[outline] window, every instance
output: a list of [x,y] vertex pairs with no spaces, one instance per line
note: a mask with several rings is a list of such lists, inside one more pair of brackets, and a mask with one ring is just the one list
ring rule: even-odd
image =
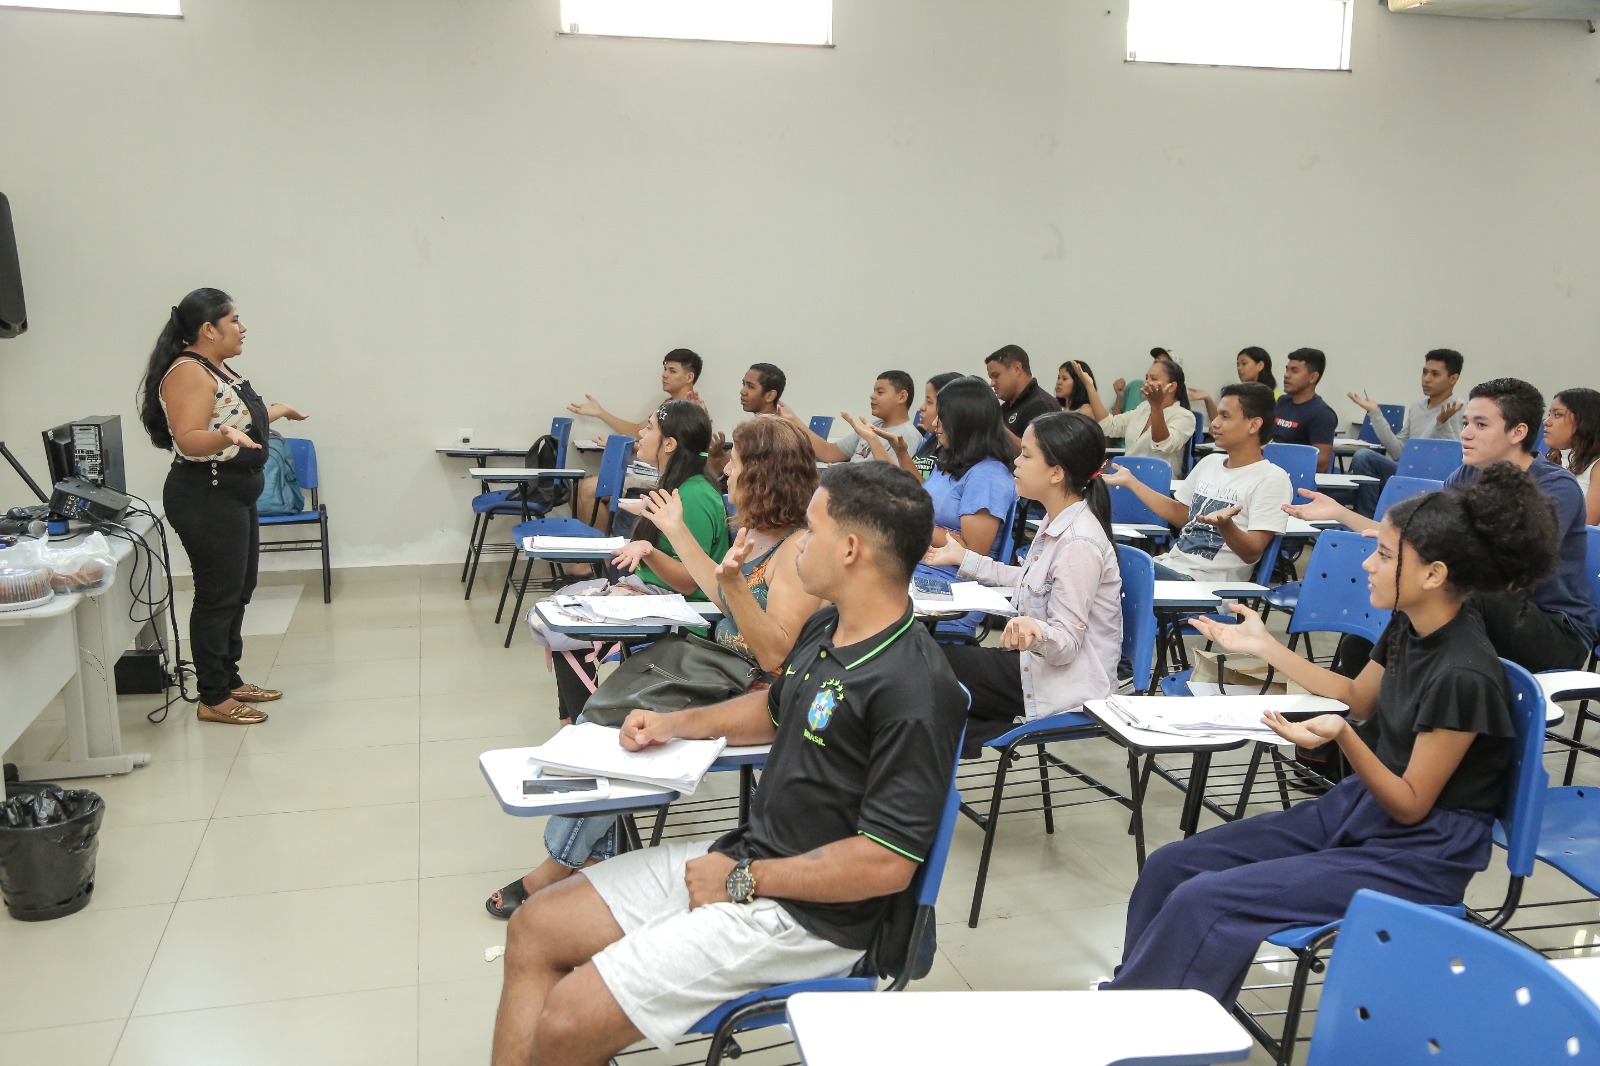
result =
[[831,0],[560,0],[560,32],[567,34],[818,45],[831,45]]
[[1127,61],[1138,62],[1331,70],[1350,70],[1352,0],[1129,0]]
[[181,17],[180,0],[0,0],[1,7],[73,11],[175,17]]

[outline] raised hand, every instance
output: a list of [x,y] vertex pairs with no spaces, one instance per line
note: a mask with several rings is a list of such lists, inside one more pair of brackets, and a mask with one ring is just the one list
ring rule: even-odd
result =
[[300,421],[305,420],[308,416],[288,404],[278,403],[271,406],[276,407],[278,416],[294,421]]
[[1128,470],[1112,462],[1102,473],[1102,479],[1108,486],[1130,486],[1137,481],[1134,475]]
[[1278,712],[1267,711],[1260,720],[1281,737],[1303,748],[1314,749],[1336,739],[1350,725],[1344,717],[1334,714],[1326,714],[1304,721],[1295,722],[1287,720]]
[[669,535],[684,530],[684,511],[678,490],[667,492],[658,489],[650,491],[642,500],[643,505],[638,513],[644,518],[654,522],[659,532]]
[[924,561],[933,566],[959,566],[964,559],[967,550],[957,537],[949,536],[942,545],[930,547],[924,555]]
[[805,420],[801,419],[788,404],[780,400],[777,405],[777,411],[780,416],[803,427],[809,425]]
[[1286,514],[1308,521],[1340,521],[1345,511],[1343,506],[1325,494],[1302,488],[1298,492],[1300,496],[1305,497],[1305,502],[1298,504],[1285,504],[1282,509]]
[[584,402],[568,404],[567,409],[570,413],[590,417],[600,417],[603,410],[602,406],[595,399],[592,395],[586,394]]
[[1437,424],[1443,426],[1462,409],[1464,405],[1458,401],[1450,401],[1442,406],[1436,418]]
[[1194,520],[1198,522],[1218,529],[1226,522],[1231,520],[1243,510],[1239,504],[1211,512],[1195,515]]
[[1037,620],[1023,616],[1016,616],[1008,621],[1001,635],[999,647],[1006,650],[1030,650],[1043,640],[1043,628]]
[[616,567],[629,573],[633,573],[654,550],[653,546],[648,541],[638,540],[629,542],[613,554],[612,561]]
[[233,426],[221,426],[219,431],[228,444],[247,449],[258,450],[262,447],[244,432]]
[[868,423],[867,427],[872,434],[883,440],[897,453],[907,453],[910,449],[904,437],[878,426]]
[[732,583],[742,581],[742,568],[751,554],[753,547],[745,529],[741,527],[722,561],[716,566],[715,575],[719,583]]
[[1141,385],[1141,396],[1153,406],[1157,406],[1159,400],[1170,395],[1175,395],[1176,389],[1176,382],[1155,382],[1147,381]]
[[[1089,391],[1096,391],[1097,387],[1095,380],[1081,362],[1072,360],[1071,364],[1075,376]],[[1117,383],[1120,392],[1121,383]]]
[[1188,621],[1209,641],[1230,654],[1259,655],[1274,642],[1258,613],[1241,604],[1231,603],[1225,606],[1240,618],[1236,624],[1229,624],[1205,617],[1195,617]]
[[1201,403],[1205,403],[1211,399],[1210,395],[1208,391],[1197,387],[1189,387],[1188,392],[1191,401]]
[[1369,413],[1377,413],[1380,409],[1379,404],[1371,399],[1365,392],[1359,393],[1352,391],[1347,393],[1348,398],[1357,405]]

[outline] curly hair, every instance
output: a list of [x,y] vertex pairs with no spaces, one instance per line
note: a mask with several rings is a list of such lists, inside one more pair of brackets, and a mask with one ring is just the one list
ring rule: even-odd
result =
[[735,521],[738,525],[755,530],[793,529],[805,525],[807,507],[818,485],[818,474],[809,436],[793,423],[777,415],[758,415],[737,425],[733,432],[733,444],[739,455],[740,471],[735,483],[732,501],[736,509]]

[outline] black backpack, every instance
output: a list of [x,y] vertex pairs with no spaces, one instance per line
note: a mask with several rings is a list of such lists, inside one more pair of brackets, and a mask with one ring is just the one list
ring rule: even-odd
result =
[[[519,503],[525,502],[534,510],[548,511],[567,502],[570,496],[567,479],[542,480],[525,482],[512,492],[507,502]],[[558,442],[554,436],[546,434],[537,439],[527,452],[524,465],[529,468],[554,468],[557,464]]]

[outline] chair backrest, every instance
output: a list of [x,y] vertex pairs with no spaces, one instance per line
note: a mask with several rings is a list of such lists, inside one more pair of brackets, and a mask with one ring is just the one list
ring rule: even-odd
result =
[[1600,527],[1590,526],[1587,530],[1587,551],[1586,555],[1587,573],[1593,602],[1600,606]]
[[1265,586],[1271,586],[1283,544],[1283,534],[1273,536],[1272,540],[1256,564],[1252,579],[1255,583]]
[[565,467],[568,460],[568,450],[573,423],[573,419],[569,417],[556,417],[552,419],[550,434],[557,442],[557,451],[555,462],[556,467]]
[[1442,490],[1443,484],[1442,480],[1421,477],[1403,476],[1397,474],[1389,478],[1381,493],[1373,515],[1374,520],[1381,520],[1391,506],[1411,497],[1425,493]]
[[1512,716],[1517,735],[1508,772],[1511,782],[1504,807],[1497,817],[1507,850],[1507,868],[1514,878],[1530,877],[1534,868],[1549,779],[1543,760],[1547,704],[1541,689],[1530,673],[1521,666],[1501,659],[1512,690]]
[[[1403,429],[1405,410],[1403,406],[1390,404],[1379,404],[1380,413],[1394,433],[1398,433]],[[1373,444],[1382,444],[1381,439],[1373,427],[1372,421],[1373,415],[1369,412],[1363,421],[1359,435],[1360,440]]]
[[1330,632],[1357,635],[1375,643],[1388,624],[1392,612],[1371,606],[1363,564],[1376,548],[1376,540],[1345,530],[1326,530],[1318,538],[1306,566],[1301,590],[1288,629],[1289,633]]
[[296,478],[300,487],[313,493],[313,507],[317,506],[316,493],[319,484],[318,473],[318,465],[314,443],[310,439],[298,438],[284,438],[291,455]]
[[1462,465],[1463,456],[1459,440],[1432,438],[1414,438],[1406,442],[1397,465],[1396,475],[1432,479],[1442,481]]
[[1520,944],[1453,915],[1366,889],[1357,892],[1346,914],[1328,968],[1306,1066],[1344,1066],[1351,1063],[1383,1063],[1389,1066],[1448,1063],[1458,1066],[1516,1063],[1600,1064],[1600,1007],[1544,958]]
[[[934,912],[960,812],[961,798],[956,784],[961,762],[957,757],[933,844],[917,868],[909,885],[891,904],[886,926],[879,933],[893,938],[875,960],[880,967],[890,962],[888,957],[902,960],[897,967],[891,963],[881,976],[893,977],[892,989],[901,989],[910,981],[926,976],[933,963],[937,948],[937,928]],[[911,911],[911,920],[903,924],[898,920]]]
[[1311,445],[1270,443],[1262,450],[1266,459],[1289,474],[1292,488],[1291,500],[1302,500],[1299,490],[1317,491],[1316,478],[1319,455],[1317,448]]
[[1022,528],[1026,528],[1026,511],[1031,502],[1018,496],[1002,519],[1001,526],[997,532],[989,553],[990,558],[1007,564],[1015,556],[1016,540],[1016,532],[1020,524]]
[[1195,427],[1186,450],[1186,471],[1192,470],[1199,459],[1199,448],[1204,442],[1204,436],[1207,425],[1204,408],[1195,411]]
[[628,467],[632,459],[635,437],[617,434],[607,437],[598,472],[595,490],[595,499],[608,499],[610,511],[614,512],[622,494]]
[[[1120,486],[1108,486],[1113,521],[1119,523],[1136,523],[1166,526],[1167,521],[1141,501],[1131,488]],[[1128,471],[1139,481],[1162,495],[1170,495],[1173,473],[1170,463],[1163,459],[1152,457],[1123,457],[1113,460],[1117,466]]]
[[829,436],[834,420],[833,416],[818,415],[810,417],[809,426],[811,431],[826,440]]
[[1153,608],[1154,594],[1154,562],[1148,554],[1126,545],[1117,545],[1121,577],[1122,653],[1132,664],[1135,691],[1144,692],[1150,688],[1157,630],[1157,623]]

